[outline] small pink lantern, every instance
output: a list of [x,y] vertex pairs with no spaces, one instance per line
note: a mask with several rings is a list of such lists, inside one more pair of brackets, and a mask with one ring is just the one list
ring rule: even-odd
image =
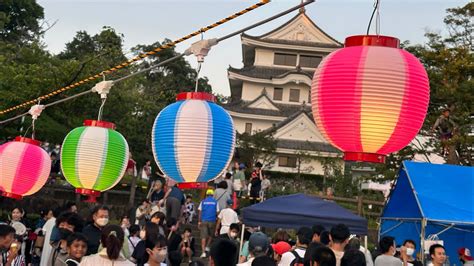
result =
[[6,143],[0,146],[0,191],[2,196],[17,199],[33,194],[40,190],[44,185],[48,179],[51,168],[51,160],[47,152],[40,147],[40,142],[29,138],[21,137],[17,137],[14,141]]

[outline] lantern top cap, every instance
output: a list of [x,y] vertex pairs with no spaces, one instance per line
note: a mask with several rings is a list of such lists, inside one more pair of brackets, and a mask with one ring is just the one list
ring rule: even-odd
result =
[[182,92],[184,93],[179,93],[176,97],[176,101],[190,100],[192,99],[197,100],[201,100],[211,102],[215,102],[216,98],[215,96],[209,93],[203,92]]
[[85,120],[83,124],[85,126],[90,126],[106,128],[110,129],[115,130],[116,127],[114,123],[109,122],[105,121],[93,120]]
[[18,136],[13,140],[16,142],[21,142],[31,144],[36,146],[40,146],[41,142],[33,139],[19,136]]
[[360,46],[377,46],[395,48],[400,48],[400,40],[397,38],[389,36],[377,35],[357,35],[353,36],[350,36],[345,39],[345,47]]

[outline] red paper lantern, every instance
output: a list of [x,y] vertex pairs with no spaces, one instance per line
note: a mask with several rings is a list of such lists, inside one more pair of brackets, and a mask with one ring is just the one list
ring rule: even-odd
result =
[[312,84],[312,110],[317,126],[328,141],[333,145],[343,151],[345,160],[376,162],[383,162],[387,154],[398,151],[410,143],[422,126],[426,113],[429,101],[429,82],[427,74],[423,66],[417,58],[406,51],[399,48],[399,40],[394,37],[365,35],[348,37],[345,42],[345,47],[330,54],[323,60],[315,72]]

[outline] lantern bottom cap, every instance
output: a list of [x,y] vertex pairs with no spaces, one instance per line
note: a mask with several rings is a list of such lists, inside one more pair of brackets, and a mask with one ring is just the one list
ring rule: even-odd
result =
[[10,198],[20,200],[18,199],[22,199],[24,197],[21,195],[9,192],[2,191],[1,194],[1,196]]
[[385,161],[386,155],[374,153],[354,152],[344,152],[344,157],[343,159],[346,161],[371,162],[374,163],[384,163]]
[[179,183],[177,184],[180,189],[204,189],[208,187],[208,186],[207,182],[182,182],[184,183]]
[[88,196],[95,197],[99,197],[101,192],[99,191],[94,190],[90,189],[80,188],[76,188],[76,193]]

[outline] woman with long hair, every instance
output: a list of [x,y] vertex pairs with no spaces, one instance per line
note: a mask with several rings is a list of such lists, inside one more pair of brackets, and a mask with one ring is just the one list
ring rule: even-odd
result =
[[121,227],[117,225],[106,225],[102,230],[101,238],[101,242],[103,249],[99,253],[92,255],[84,257],[79,265],[90,266],[98,266],[107,265],[122,266],[135,265],[126,259],[121,252],[122,247],[124,242],[124,233]]
[[159,229],[157,224],[151,222],[147,222],[142,230],[141,229],[140,236],[141,240],[136,246],[131,257],[138,266],[141,266],[147,263],[148,259],[148,254],[146,250],[148,245],[156,240],[161,234],[159,233]]

